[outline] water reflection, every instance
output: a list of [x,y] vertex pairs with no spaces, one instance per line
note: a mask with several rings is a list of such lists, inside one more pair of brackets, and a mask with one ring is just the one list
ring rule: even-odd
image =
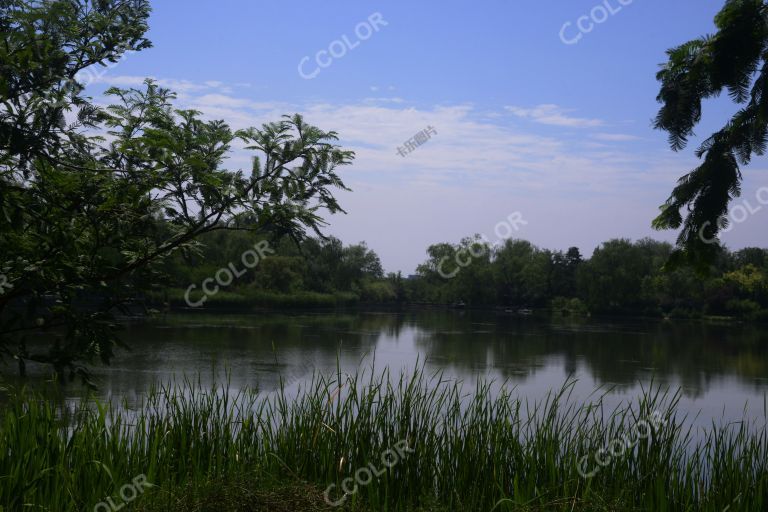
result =
[[[394,371],[412,368],[419,359],[431,370],[443,369],[446,374],[472,382],[479,376],[509,381],[527,396],[536,397],[562,385],[569,375],[580,380],[580,389],[585,396],[599,386],[614,386],[616,396],[629,396],[650,380],[682,389],[691,412],[703,411],[719,417],[724,407],[732,407],[736,416],[746,401],[761,404],[768,385],[768,327],[755,325],[637,320],[578,320],[523,317],[487,312],[424,311],[404,313],[367,313],[228,316],[202,314],[170,315],[150,321],[128,325],[123,336],[132,348],[130,352],[120,351],[112,367],[96,368],[102,398],[122,397],[133,403],[154,383],[183,375],[198,375],[205,385],[228,378],[234,388],[255,384],[266,390],[277,387],[281,375],[288,385],[308,377],[314,368],[327,373],[336,369],[338,363],[344,371],[354,371],[360,364],[370,365],[374,355],[377,368],[387,365]],[[75,385],[65,391],[73,398],[85,392]],[[42,369],[31,369],[35,379],[43,379]]]

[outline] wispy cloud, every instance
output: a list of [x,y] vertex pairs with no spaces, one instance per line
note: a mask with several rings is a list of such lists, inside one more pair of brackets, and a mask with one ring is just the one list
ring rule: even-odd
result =
[[[535,130],[509,123],[508,118],[491,116],[471,105],[451,105],[416,108],[401,98],[366,98],[344,104],[318,102],[301,104],[252,100],[253,90],[243,90],[239,95],[230,90],[228,84],[212,81],[197,83],[184,80],[159,79],[158,83],[179,91],[179,106],[201,111],[206,118],[226,120],[233,128],[244,128],[278,120],[284,114],[303,113],[309,123],[340,133],[342,145],[357,152],[356,164],[348,170],[357,183],[402,183],[410,186],[491,189],[513,187],[518,191],[560,191],[571,193],[577,190],[607,192],[613,187],[634,183],[646,185],[669,181],[661,166],[653,164],[655,156],[620,150],[596,141],[610,142],[636,140],[636,136],[617,133],[585,133],[574,138],[570,130],[566,138],[554,134],[542,135]],[[570,128],[601,126],[603,121],[569,116],[566,110],[554,105],[543,105],[529,109],[506,107],[513,114],[539,123]],[[438,134],[418,152],[405,159],[398,156],[397,149],[416,132],[428,126],[434,126]],[[144,79],[138,77],[104,76],[102,82],[110,85],[139,86]],[[250,157],[246,152],[232,155],[229,164],[248,168]]]
[[[355,192],[339,198],[351,215],[333,218],[333,232],[349,240],[368,240],[391,269],[405,268],[423,259],[423,247],[435,241],[452,240],[494,224],[513,211],[522,211],[531,224],[531,231],[524,235],[541,244],[557,246],[574,233],[585,233],[595,244],[615,234],[626,234],[625,226],[632,221],[644,230],[679,175],[694,165],[687,155],[672,154],[661,145],[658,151],[639,151],[615,141],[634,140],[634,136],[600,130],[574,130],[570,128],[608,125],[599,120],[574,117],[558,107],[548,106],[517,110],[517,116],[564,128],[542,134],[540,128],[510,121],[509,115],[492,115],[500,111],[463,104],[417,106],[406,100],[387,98],[365,98],[344,102],[301,102],[267,101],[253,90],[223,83],[160,79],[160,84],[178,91],[178,107],[199,110],[206,119],[221,119],[238,129],[279,120],[283,114],[302,113],[310,124],[339,133],[341,146],[356,151],[355,165],[341,169],[343,179]],[[425,145],[405,159],[397,154],[397,147],[429,125],[438,131]],[[250,169],[252,154],[237,144],[227,163],[228,168]],[[141,86],[143,77],[104,76],[102,85]]]
[[518,117],[529,119],[537,123],[548,125],[556,126],[577,128],[584,127],[596,127],[604,124],[602,120],[576,117],[567,114],[573,110],[568,110],[554,104],[544,104],[529,108],[525,108],[514,106],[508,106],[504,108]]
[[140,87],[147,78],[155,80],[160,86],[168,88],[179,93],[188,93],[197,92],[214,89],[213,82],[201,83],[193,82],[186,80],[126,75],[113,75],[106,74],[96,78],[93,82],[95,84],[106,84],[111,86],[124,87]]
[[112,86],[125,87],[141,87],[143,83],[147,78],[151,78],[159,85],[170,89],[180,94],[186,94],[201,93],[207,91],[213,91],[223,94],[229,94],[233,93],[235,89],[250,88],[251,84],[245,83],[226,84],[220,81],[213,81],[197,82],[181,79],[150,77],[130,75],[113,75],[106,73],[93,79],[93,84],[104,84]]

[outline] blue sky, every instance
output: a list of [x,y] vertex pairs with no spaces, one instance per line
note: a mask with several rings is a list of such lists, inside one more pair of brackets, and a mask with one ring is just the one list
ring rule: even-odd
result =
[[[494,227],[515,211],[528,222],[515,235],[547,248],[564,249],[575,244],[589,255],[599,242],[615,237],[672,239],[676,234],[653,232],[649,224],[679,177],[695,165],[694,144],[678,155],[668,150],[665,134],[651,129],[651,121],[657,111],[655,74],[668,48],[713,30],[713,15],[722,7],[722,0],[508,0],[420,2],[391,1],[277,2],[222,0],[215,2],[155,1],[150,33],[154,48],[127,57],[92,85],[94,95],[108,85],[137,85],[148,75],[179,92],[179,103],[230,122],[235,127],[254,126],[299,111],[314,125],[339,132],[343,145],[358,152],[356,163],[341,174],[354,191],[338,196],[349,215],[331,217],[328,231],[350,244],[364,240],[381,255],[386,270],[412,272],[424,258],[427,245],[479,233],[495,240]],[[724,237],[729,246],[768,245],[764,228],[767,205]],[[704,136],[724,122],[733,110],[725,97],[708,103],[699,133]],[[768,184],[766,159],[757,159],[745,173],[744,199],[756,205],[755,190]],[[429,125],[438,133],[406,157],[398,156],[397,147]],[[580,35],[577,20],[591,13],[603,23],[581,20],[584,28],[594,27],[574,44],[563,43]],[[331,47],[338,57],[322,68],[317,65],[316,54]],[[248,168],[248,154],[237,152],[229,165]],[[304,76],[320,70],[313,79],[303,79],[298,68],[303,59]],[[345,51],[337,42],[345,38],[355,48]]]

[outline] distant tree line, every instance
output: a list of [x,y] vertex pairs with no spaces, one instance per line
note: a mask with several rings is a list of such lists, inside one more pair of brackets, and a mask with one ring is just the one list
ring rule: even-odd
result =
[[[443,243],[430,246],[427,250],[428,259],[418,267],[415,275],[405,277],[398,273],[385,274],[379,256],[364,243],[345,245],[338,238],[308,238],[297,243],[286,238],[272,244],[275,252],[237,280],[211,306],[235,304],[253,305],[333,306],[343,304],[401,304],[464,305],[468,307],[483,307],[548,309],[567,314],[631,314],[693,318],[705,315],[750,318],[768,318],[768,249],[748,248],[733,252],[721,248],[708,274],[703,274],[689,267],[664,268],[674,248],[671,244],[646,238],[635,242],[625,239],[614,239],[601,244],[588,259],[575,246],[563,251],[542,249],[524,240],[510,240],[493,248],[476,237],[465,238],[457,244]],[[253,233],[215,232],[201,238],[202,245],[196,253],[180,253],[168,260],[165,270],[172,292],[172,302],[181,303],[181,291],[224,268],[253,244]],[[166,284],[157,287],[167,290]]]
[[[344,246],[341,241],[333,237],[321,238],[310,237],[296,241],[289,237],[273,238],[269,238],[270,254],[259,261],[255,267],[239,275],[221,292],[210,298],[209,305],[222,307],[259,305],[268,306],[335,306],[362,302],[373,303],[395,303],[399,300],[394,287],[386,278],[378,255],[363,243]],[[252,233],[221,231],[202,236],[196,250],[181,251],[165,262],[163,278],[159,280],[150,298],[159,299],[178,305],[184,305],[184,295],[192,287],[196,288],[193,297],[198,297],[200,284],[233,264],[236,269],[241,255],[250,249],[259,236]]]
[[547,308],[566,313],[627,314],[680,317],[698,317],[704,315],[768,318],[768,251],[760,248],[747,248],[734,252],[720,248],[709,272],[705,274],[685,266],[666,266],[674,249],[671,244],[646,238],[635,242],[625,239],[614,239],[601,244],[588,260],[582,256],[578,248],[573,247],[564,252],[538,248],[525,240],[507,240],[502,246],[481,251],[474,247],[474,254],[483,253],[449,279],[443,278],[446,266],[455,264],[457,253],[473,251],[473,245],[482,243],[477,239],[465,239],[458,245],[441,244],[428,248],[429,260],[419,267],[417,277],[410,282],[409,298],[413,301],[448,303],[464,303],[469,306],[489,306]]

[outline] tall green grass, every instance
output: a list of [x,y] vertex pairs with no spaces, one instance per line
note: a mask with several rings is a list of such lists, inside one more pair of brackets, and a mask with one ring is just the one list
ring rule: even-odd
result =
[[[768,511],[768,446],[765,426],[743,421],[695,430],[676,413],[679,396],[651,388],[622,408],[607,410],[600,400],[584,405],[571,398],[572,384],[534,404],[482,381],[468,391],[456,382],[420,370],[398,377],[362,370],[354,375],[317,376],[294,397],[283,390],[265,397],[251,389],[234,391],[227,385],[209,390],[195,381],[186,380],[152,389],[139,408],[114,407],[90,401],[65,414],[60,406],[34,393],[18,392],[9,397],[0,421],[0,505],[5,510],[89,511],[109,495],[119,504],[118,489],[141,473],[155,486],[122,510],[253,510],[245,504],[215,502],[211,509],[200,506],[207,494],[224,492],[228,487],[256,490],[290,486],[313,489],[316,509],[323,509],[321,492],[371,463],[381,469],[381,455],[403,439],[414,451],[348,499],[342,509],[369,510],[455,510],[478,511],[543,510]],[[632,449],[586,479],[579,474],[577,464],[585,454],[591,457],[611,441],[630,434],[637,423],[650,417],[658,410],[666,421]]]

